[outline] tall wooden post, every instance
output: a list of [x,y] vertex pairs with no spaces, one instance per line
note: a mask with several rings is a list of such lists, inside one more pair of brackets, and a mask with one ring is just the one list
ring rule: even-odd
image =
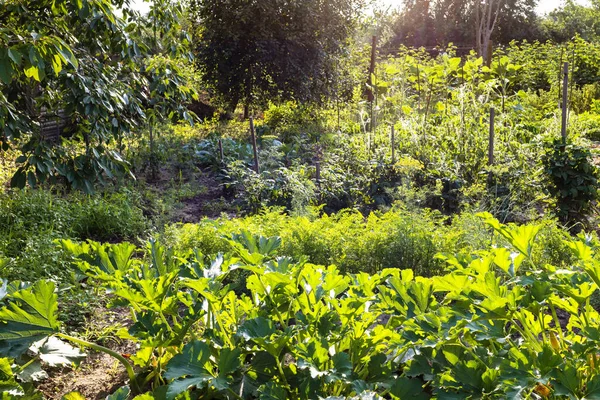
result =
[[254,124],[253,117],[251,116],[249,117],[250,125],[251,137],[253,149],[254,157],[254,168],[256,173],[260,173],[258,155],[258,151],[256,137]]
[[490,117],[489,136],[488,159],[488,165],[490,166],[494,164],[494,138],[495,134],[494,132],[495,114],[495,110],[492,106],[492,108],[490,108]]
[[373,132],[375,128],[374,105],[376,94],[374,89],[374,85],[373,76],[375,72],[376,61],[377,37],[373,35],[372,40],[372,47],[368,81],[370,86],[368,93],[368,100],[370,103],[370,114],[371,120],[369,126],[369,131]]
[[222,139],[220,138],[219,137],[218,144],[220,159],[221,160],[219,161],[224,162],[224,153]]
[[563,69],[563,83],[562,106],[562,118],[561,133],[563,142],[566,143],[567,135],[567,129],[568,107],[568,85],[569,63],[565,61]]
[[393,123],[391,126],[391,157],[392,165],[396,164],[395,163],[395,128]]
[[321,171],[320,160],[317,160],[316,163],[316,181],[319,192],[321,191]]
[[493,43],[491,39],[490,39],[488,43],[485,62],[487,67],[490,67],[492,62],[493,56]]

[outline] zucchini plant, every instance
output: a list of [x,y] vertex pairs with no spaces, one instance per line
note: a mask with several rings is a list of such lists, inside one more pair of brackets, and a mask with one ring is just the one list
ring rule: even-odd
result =
[[[148,243],[146,261],[134,257],[140,249],[128,244],[108,245],[63,241],[61,245],[73,253],[81,270],[111,294],[111,304],[130,307],[134,323],[119,336],[137,342],[139,350],[129,359],[120,359],[130,373],[129,382],[114,395],[120,398],[168,399],[199,398],[230,399],[549,399],[591,399],[600,397],[600,361],[597,349],[600,342],[600,314],[594,309],[592,300],[600,282],[600,263],[596,257],[597,241],[585,236],[566,241],[578,261],[570,269],[559,269],[549,265],[536,265],[531,256],[539,226],[504,226],[487,214],[480,216],[509,245],[480,252],[470,257],[442,256],[448,265],[447,274],[430,278],[415,276],[412,270],[387,269],[375,274],[343,274],[334,266],[321,266],[277,255],[281,239],[260,237],[244,232],[229,239],[233,252],[209,257],[194,251],[179,255],[155,242]],[[16,358],[37,341],[52,337],[103,351],[107,350],[60,333],[57,321],[57,297],[51,282],[41,282],[29,287],[5,286],[4,306],[0,311],[0,356]],[[8,363],[0,363],[6,386],[18,384]],[[232,285],[235,272],[245,276],[246,289],[235,291]]]

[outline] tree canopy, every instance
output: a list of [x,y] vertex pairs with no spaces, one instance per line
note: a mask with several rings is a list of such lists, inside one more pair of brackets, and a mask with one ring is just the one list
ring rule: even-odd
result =
[[190,15],[198,34],[194,46],[197,61],[205,81],[230,109],[241,103],[248,105],[263,104],[270,100],[296,99],[302,101],[319,101],[332,92],[336,74],[337,58],[343,55],[350,36],[353,32],[360,4],[359,0],[310,0],[302,1],[280,0],[269,1],[229,0],[191,0]]
[[[109,143],[135,129],[146,119],[147,111],[158,109],[152,101],[152,92],[163,94],[169,90],[169,110],[161,106],[161,116],[173,109],[178,110],[179,102],[188,100],[192,92],[178,78],[177,69],[150,58],[153,54],[143,40],[143,31],[136,22],[136,15],[127,9],[127,0],[9,0],[4,4],[0,18],[0,81],[0,143],[4,151],[11,150],[20,154],[16,160],[19,167],[12,181],[12,186],[23,187],[27,181],[32,187],[38,183],[63,177],[72,187],[91,192],[95,182],[127,171],[127,164]],[[57,114],[63,114],[71,127],[69,144],[50,145],[45,139],[41,125],[42,118],[56,118]],[[167,8],[161,8],[163,21],[171,11]],[[116,8],[124,8],[121,16],[116,13]]]
[[446,46],[449,42],[464,48],[476,48],[483,56],[487,49],[486,41],[487,37],[495,43],[508,43],[512,40],[535,39],[539,38],[539,27],[535,10],[537,0],[487,0],[483,1],[463,0],[405,0],[393,26],[393,34],[385,47],[393,51],[401,45],[423,47]]
[[591,6],[586,6],[578,4],[571,0],[568,0],[565,5],[549,13],[543,22],[543,29],[549,39],[558,42],[563,42],[569,40],[577,35],[588,41],[597,41],[600,37],[600,26],[598,22],[600,19],[600,1],[596,0],[591,2]]

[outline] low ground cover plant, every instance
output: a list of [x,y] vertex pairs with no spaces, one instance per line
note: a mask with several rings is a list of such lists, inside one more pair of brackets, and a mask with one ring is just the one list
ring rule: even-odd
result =
[[73,270],[69,267],[68,258],[54,243],[55,239],[68,238],[79,240],[92,239],[102,241],[136,240],[150,232],[152,222],[144,215],[139,198],[126,188],[119,191],[89,196],[77,193],[67,195],[41,190],[13,191],[0,194],[0,257],[6,260],[4,266],[0,268],[0,274],[7,278],[33,282],[40,278],[69,279]]

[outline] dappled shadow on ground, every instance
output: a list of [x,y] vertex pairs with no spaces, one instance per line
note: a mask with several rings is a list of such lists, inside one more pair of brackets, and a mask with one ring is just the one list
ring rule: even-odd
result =
[[[114,358],[106,354],[83,349],[89,356],[75,369],[60,368],[48,371],[49,378],[41,383],[38,387],[47,399],[61,399],[63,395],[72,392],[79,392],[88,400],[97,400],[104,399],[127,382],[127,375],[124,367]],[[86,330],[89,332],[103,335],[102,344],[122,354],[135,354],[137,348],[133,342],[116,338],[113,334],[117,327],[127,327],[131,325],[130,313],[129,309],[120,307],[112,309],[107,309],[103,307],[98,307],[93,312],[88,322]]]

